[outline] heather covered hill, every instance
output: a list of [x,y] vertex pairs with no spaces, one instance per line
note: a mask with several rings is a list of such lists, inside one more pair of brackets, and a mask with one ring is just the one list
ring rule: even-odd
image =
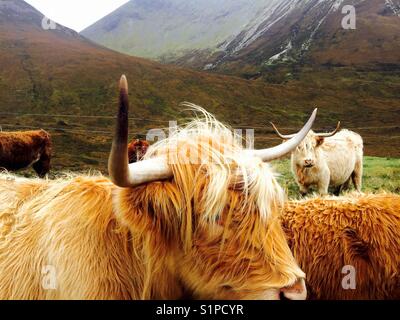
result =
[[56,30],[44,30],[41,25],[43,15],[21,0],[1,0],[0,6],[0,125],[3,130],[20,130],[34,128],[46,128],[54,137],[54,164],[57,169],[72,169],[95,168],[104,170],[110,145],[116,109],[116,98],[117,82],[122,73],[127,74],[130,85],[131,115],[131,136],[145,134],[149,128],[163,128],[168,126],[168,121],[188,117],[191,113],[184,112],[179,102],[189,101],[203,106],[222,120],[238,128],[256,128],[256,143],[263,146],[280,143],[272,134],[267,121],[273,120],[282,127],[291,130],[299,127],[316,105],[320,108],[317,126],[321,128],[330,128],[339,118],[346,127],[357,128],[366,138],[367,152],[372,155],[399,156],[399,129],[398,125],[400,84],[397,75],[392,72],[371,73],[349,71],[345,69],[332,72],[328,76],[325,69],[304,70],[300,76],[279,71],[270,74],[272,85],[260,80],[251,81],[236,77],[199,72],[121,54],[96,44],[73,31],[58,25]]

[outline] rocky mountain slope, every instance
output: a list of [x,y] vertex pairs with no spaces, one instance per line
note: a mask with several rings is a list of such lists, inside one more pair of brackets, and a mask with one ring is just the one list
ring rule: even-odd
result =
[[[323,65],[375,65],[400,64],[400,0],[251,0],[160,0],[154,1],[132,0],[125,5],[82,32],[83,35],[110,48],[126,53],[196,68],[238,74],[255,74],[269,66],[281,63],[299,62]],[[346,14],[341,11],[347,5],[355,6],[357,23],[355,30],[345,30],[342,26],[342,21]]]

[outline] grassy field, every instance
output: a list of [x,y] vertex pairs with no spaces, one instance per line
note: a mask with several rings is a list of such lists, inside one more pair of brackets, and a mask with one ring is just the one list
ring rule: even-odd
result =
[[[374,192],[385,191],[389,192],[400,193],[400,159],[390,158],[365,157],[364,162],[363,189],[364,192]],[[279,181],[286,190],[290,198],[299,198],[299,190],[291,172],[290,165],[290,160],[274,161],[273,166],[280,175]]]
[[[364,192],[374,192],[374,193],[383,191],[396,193],[400,193],[400,158],[389,158],[365,157],[364,162],[363,189]],[[290,168],[290,160],[288,159],[278,161],[274,161],[272,165],[276,173],[279,173],[279,181],[281,185],[286,191],[290,198],[300,198],[299,191]],[[104,174],[106,174],[105,170],[100,169],[94,165],[91,170],[86,168],[84,169],[68,169],[67,172],[81,172],[85,174],[90,172],[92,174],[98,172]],[[17,174],[28,178],[36,177],[35,172],[30,168],[26,170],[18,172]],[[59,176],[64,171],[55,170],[50,171],[49,178],[52,179]],[[81,160],[84,161],[85,157]]]

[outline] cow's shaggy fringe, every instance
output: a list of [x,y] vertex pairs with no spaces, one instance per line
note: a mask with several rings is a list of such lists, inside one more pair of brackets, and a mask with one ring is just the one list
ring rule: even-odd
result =
[[[0,179],[0,299],[68,299],[72,298],[95,299],[129,299],[180,298],[187,291],[195,297],[210,298],[266,298],[267,291],[292,285],[305,274],[298,267],[288,246],[279,219],[284,195],[268,164],[244,154],[241,143],[230,130],[201,109],[195,107],[204,117],[196,120],[150,148],[145,158],[163,155],[167,156],[174,174],[174,180],[153,183],[129,189],[116,188],[107,178],[85,176],[65,178],[52,181]],[[42,286],[43,277],[42,270],[45,265],[55,266],[57,285],[56,290],[45,290]],[[206,155],[207,161],[188,163],[183,155],[196,153]]]
[[[224,208],[227,198],[227,188],[238,188],[247,196],[252,196],[251,200],[257,204],[260,216],[264,219],[268,219],[284,201],[284,194],[277,182],[268,164],[263,163],[260,159],[248,155],[244,150],[241,138],[236,132],[215,119],[215,117],[202,108],[193,104],[187,103],[185,105],[195,112],[197,118],[182,128],[176,128],[175,132],[167,139],[161,141],[150,147],[144,159],[152,158],[156,155],[167,155],[168,162],[172,165],[175,177],[184,175],[188,178],[196,179],[196,175],[206,176],[208,181],[203,197],[205,209],[202,218],[213,221],[220,215]],[[196,191],[192,190],[180,190],[186,193]],[[186,182],[182,181],[182,187]]]
[[[238,283],[238,278],[243,281],[247,275],[249,264],[245,266],[240,262],[244,258],[240,253],[248,254],[252,247],[259,248],[260,252],[253,259],[267,260],[279,268],[285,267],[293,275],[302,276],[303,274],[295,265],[294,260],[288,259],[291,255],[287,248],[286,239],[280,228],[279,221],[280,210],[285,198],[284,194],[268,164],[245,153],[240,138],[228,127],[219,122],[210,114],[198,106],[186,104],[196,112],[203,116],[178,129],[167,139],[161,141],[150,147],[145,157],[147,159],[157,156],[166,156],[172,168],[176,185],[174,189],[164,190],[165,185],[153,184],[151,188],[147,187],[145,197],[142,192],[137,193],[130,190],[122,190],[116,198],[115,206],[121,208],[116,211],[125,215],[121,220],[127,220],[129,225],[139,226],[140,222],[128,216],[130,212],[137,211],[132,204],[155,202],[158,209],[153,213],[147,212],[147,208],[142,208],[146,213],[138,216],[140,220],[150,214],[163,214],[156,220],[159,224],[147,223],[142,228],[158,228],[157,232],[141,230],[136,235],[151,235],[152,239],[146,239],[144,243],[151,243],[157,248],[152,250],[145,249],[145,253],[158,251],[162,240],[155,238],[154,234],[166,233],[163,238],[180,239],[185,250],[190,251],[194,244],[192,238],[196,231],[193,227],[198,225],[205,230],[214,230],[216,234],[222,229],[223,237],[231,241],[222,241],[218,253],[220,258],[209,265],[210,271],[220,267],[221,255],[231,252],[224,247],[234,244],[243,246],[240,248],[236,247],[235,252],[240,254],[231,258],[233,263],[223,272],[227,283]],[[152,269],[162,268],[157,258],[149,257],[147,266]],[[288,277],[284,280],[293,284],[296,279]],[[232,234],[232,224],[235,224],[235,234]],[[278,281],[273,284],[277,287],[283,284]],[[200,275],[198,280],[193,277],[194,282],[202,281]],[[171,235],[171,231],[180,233]],[[164,223],[171,224],[168,228]],[[194,286],[201,286],[197,282]]]

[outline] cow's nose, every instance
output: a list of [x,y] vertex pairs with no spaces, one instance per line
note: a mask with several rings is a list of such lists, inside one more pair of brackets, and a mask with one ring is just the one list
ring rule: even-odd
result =
[[310,166],[308,165],[313,165],[313,160],[309,159],[306,159],[305,161],[305,165]]
[[302,278],[297,281],[293,286],[284,288],[281,289],[281,292],[286,299],[293,300],[306,300],[307,296],[307,291],[304,278]]

